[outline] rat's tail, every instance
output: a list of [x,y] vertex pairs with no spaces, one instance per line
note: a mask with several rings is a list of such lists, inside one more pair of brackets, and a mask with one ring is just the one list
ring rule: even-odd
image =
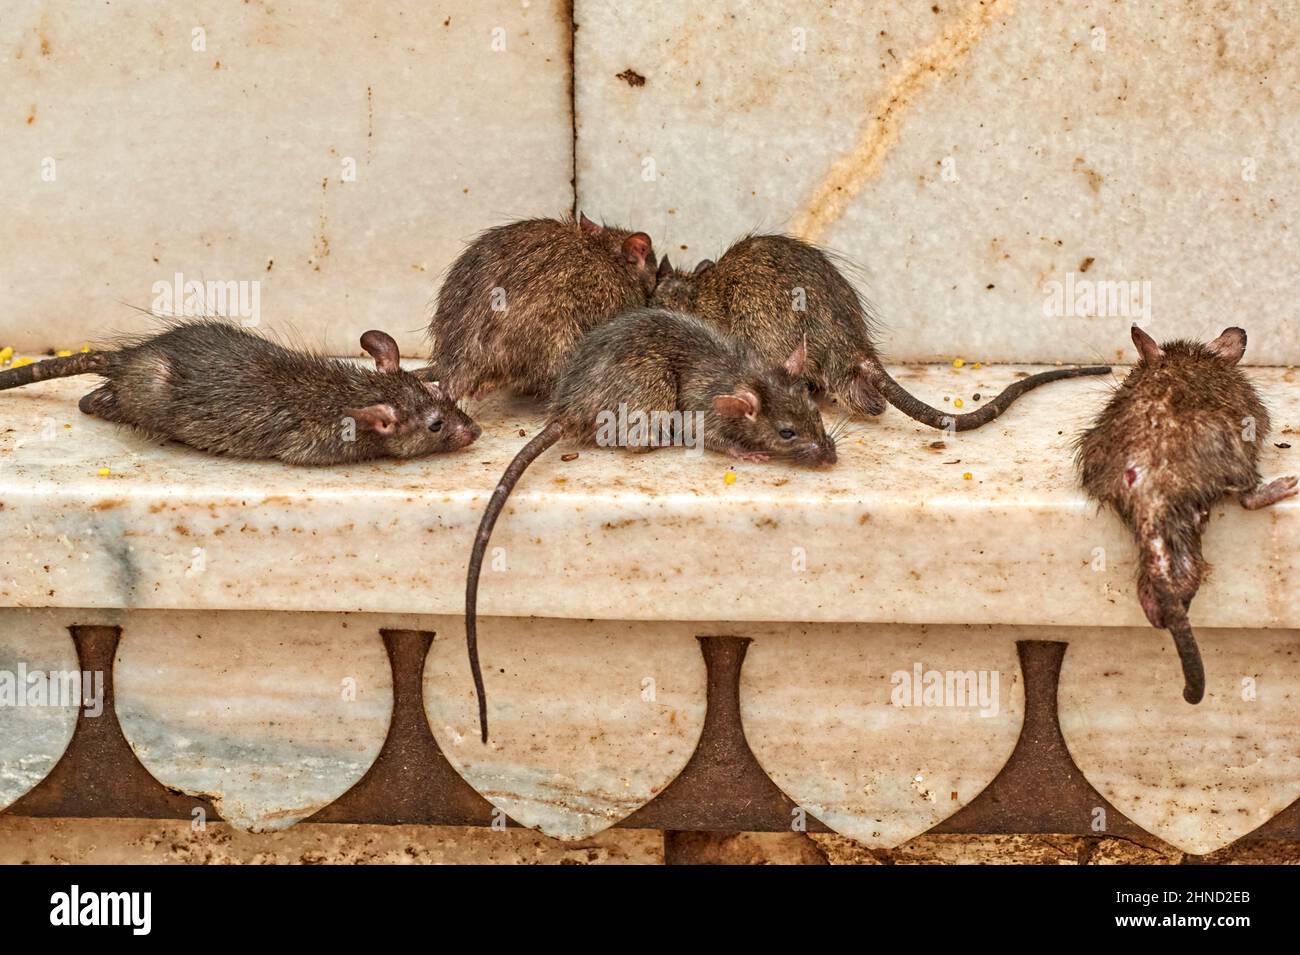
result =
[[1184,677],[1183,699],[1192,704],[1199,703],[1205,694],[1205,673],[1198,646],[1186,612],[1200,583],[1201,565],[1198,535],[1189,541],[1164,529],[1156,521],[1144,521],[1139,524],[1139,544],[1140,548],[1138,590],[1143,609],[1152,625],[1170,631],[1179,656]]
[[466,631],[467,647],[478,703],[482,743],[487,743],[488,735],[485,689],[478,655],[476,619],[477,592],[483,559],[494,526],[511,492],[523,473],[532,462],[561,438],[564,426],[558,422],[551,422],[521,449],[505,470],[486,507],[478,529],[469,561],[466,590]]
[[1104,366],[1065,368],[1042,372],[1014,382],[992,400],[975,411],[954,415],[932,407],[914,397],[892,378],[876,358],[863,360],[859,367],[870,383],[876,387],[889,403],[909,417],[930,427],[950,431],[966,431],[980,427],[996,419],[1022,394],[1047,383],[1078,377],[1108,374],[1112,369]]
[[0,371],[0,390],[20,387],[44,380],[93,373],[102,373],[107,369],[108,352],[88,352],[65,357],[54,358]]

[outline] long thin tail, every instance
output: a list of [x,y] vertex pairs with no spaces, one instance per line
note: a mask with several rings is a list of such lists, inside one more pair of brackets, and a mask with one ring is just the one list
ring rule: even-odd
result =
[[486,744],[488,739],[487,709],[484,683],[478,654],[476,617],[477,593],[483,558],[495,524],[513,488],[529,465],[544,452],[558,441],[563,434],[563,426],[558,422],[552,422],[528,442],[517,454],[505,470],[486,507],[478,529],[469,561],[466,589],[466,630],[467,648],[478,704],[482,743]]
[[1172,636],[1179,656],[1184,677],[1183,697],[1189,704],[1197,704],[1203,699],[1205,688],[1205,673],[1198,646],[1181,600],[1159,591],[1161,613],[1166,628]]
[[48,359],[15,368],[10,368],[0,372],[0,391],[23,386],[48,379],[103,372],[107,365],[107,352],[88,352],[65,357]]
[[891,404],[910,418],[936,429],[952,431],[966,431],[981,427],[997,418],[1022,394],[1047,383],[1078,377],[1110,374],[1110,367],[1096,366],[1057,369],[1036,374],[1012,383],[992,400],[977,410],[964,414],[954,415],[929,406],[906,391],[877,361],[867,360],[861,366],[869,379]]

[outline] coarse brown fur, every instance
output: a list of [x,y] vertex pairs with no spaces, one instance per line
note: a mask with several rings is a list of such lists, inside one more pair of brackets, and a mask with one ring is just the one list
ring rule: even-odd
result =
[[[548,424],[514,458],[498,483],[484,511],[470,557],[466,594],[467,646],[478,699],[482,740],[487,741],[486,699],[477,652],[476,610],[478,581],[491,532],[513,488],[529,464],[565,436],[587,444],[605,444],[601,424],[625,409],[629,418],[638,413],[699,413],[703,419],[702,447],[748,461],[784,460],[811,466],[829,466],[836,461],[834,437],[826,433],[820,411],[811,398],[804,374],[805,351],[800,343],[780,365],[768,365],[752,349],[693,316],[660,309],[634,309],[589,333],[579,344],[554,389],[548,405]],[[626,443],[612,442],[634,452],[652,452],[662,437],[682,439],[682,433],[663,435],[630,429]]]
[[362,346],[376,359],[376,371],[343,361],[289,349],[221,320],[176,320],[162,333],[124,343],[118,349],[47,360],[0,373],[0,390],[48,379],[96,372],[107,381],[79,401],[82,412],[215,454],[309,465],[344,463],[382,457],[411,457],[465,447],[478,437],[480,428],[436,389],[400,368],[396,342],[383,332],[370,331],[361,337]]
[[478,236],[452,265],[440,289],[429,329],[434,347],[429,367],[420,375],[438,381],[451,397],[481,396],[500,387],[545,399],[581,335],[629,308],[645,304],[654,287],[656,264],[650,237],[644,233],[597,225],[583,216],[576,220],[537,219],[518,221],[490,229]]
[[1201,550],[1202,535],[1212,507],[1227,494],[1236,493],[1247,508],[1263,507],[1295,494],[1296,478],[1286,477],[1263,486],[1258,468],[1259,451],[1270,430],[1269,414],[1250,382],[1236,365],[1244,352],[1247,336],[1241,328],[1230,328],[1208,345],[1178,339],[1159,346],[1135,325],[1132,334],[1142,359],[1116,391],[1091,428],[1078,438],[1075,460],[1085,492],[1116,512],[1133,534],[1139,546],[1138,596],[1152,626],[1171,630],[1184,667],[1186,700],[1198,703],[1204,692],[1203,668],[1186,613],[1207,569]]
[[802,240],[787,235],[750,235],[733,244],[715,263],[703,262],[692,272],[662,271],[653,302],[689,309],[747,342],[766,358],[775,360],[803,340],[808,344],[808,375],[820,394],[833,396],[854,414],[880,415],[889,403],[923,425],[960,432],[979,427],[1000,416],[1022,393],[1051,381],[1110,372],[1104,367],[1058,369],[1018,380],[978,410],[963,414],[950,414],[927,405],[908,393],[886,372],[874,344],[875,334],[871,310],[826,252]]

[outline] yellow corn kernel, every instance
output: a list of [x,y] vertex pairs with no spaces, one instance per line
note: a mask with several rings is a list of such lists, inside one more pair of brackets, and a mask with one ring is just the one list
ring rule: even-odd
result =
[[962,476],[962,480],[972,480],[973,476],[972,472],[964,472]]
[[64,349],[56,351],[55,356],[61,358],[71,357],[73,353],[71,350]]
[[110,467],[99,467],[97,474],[101,477],[108,477],[111,473]]
[[11,367],[14,368],[22,367],[33,363],[32,359],[28,357],[20,357],[13,360]]
[[6,346],[2,349],[0,349],[0,362],[9,361],[13,356],[13,348],[10,346]]
[[964,359],[960,358],[955,358],[952,363],[952,367],[957,368],[962,368],[965,364]]
[[724,482],[727,485],[731,485],[735,483],[737,476],[735,471],[730,470],[725,473]]
[[964,406],[964,401],[960,398],[955,398],[954,403],[955,407],[960,408]]
[[982,362],[975,362],[972,366],[973,369],[978,370],[982,368]]
[[89,345],[83,345],[80,350],[81,353],[88,353],[92,350]]

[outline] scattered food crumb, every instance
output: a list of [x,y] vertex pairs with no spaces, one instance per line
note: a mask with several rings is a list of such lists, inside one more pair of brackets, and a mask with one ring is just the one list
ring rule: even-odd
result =
[[956,398],[953,403],[955,407],[960,408],[964,406],[964,401],[960,398]]
[[109,467],[105,466],[98,469],[98,476],[102,477],[106,477],[110,475],[111,471]]
[[977,402],[981,400],[981,394],[977,392],[972,395],[972,400]]
[[973,479],[973,473],[968,471],[963,473],[962,478],[968,481]]
[[577,459],[580,455],[576,452],[572,452],[561,455],[561,460],[565,462],[570,462]]
[[33,359],[23,356],[25,357],[15,358],[10,366],[13,368],[23,367],[33,363]]
[[13,348],[10,346],[6,346],[2,349],[0,349],[0,362],[8,362],[13,356]]
[[521,437],[525,437],[527,433],[525,429],[519,429],[518,432],[518,436]]
[[972,366],[973,369],[978,370],[983,367],[982,362],[975,362]]
[[1291,444],[1286,442],[1279,442],[1274,445],[1280,449],[1291,449]]
[[727,485],[731,485],[735,483],[737,476],[735,471],[729,469],[724,476],[724,483]]
[[941,450],[946,448],[946,443],[940,439],[929,444],[929,448],[937,450]]
[[624,81],[630,86],[635,88],[644,86],[646,82],[646,78],[631,68],[628,68],[615,76]]
[[73,353],[70,349],[64,349],[56,351],[55,356],[62,358],[71,357]]
[[952,362],[952,367],[957,368],[962,368],[965,364],[964,359],[960,358],[955,358]]
[[80,350],[81,353],[90,353],[92,350],[89,345],[83,345]]

